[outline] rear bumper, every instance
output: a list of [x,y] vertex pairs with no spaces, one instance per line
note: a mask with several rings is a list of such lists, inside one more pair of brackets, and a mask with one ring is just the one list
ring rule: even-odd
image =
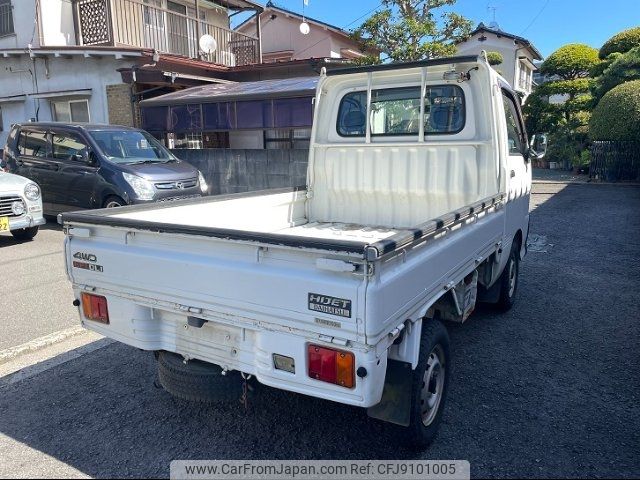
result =
[[[387,357],[376,355],[375,347],[363,345],[348,345],[344,347],[323,342],[315,334],[294,334],[276,326],[255,322],[249,327],[239,327],[227,322],[209,321],[199,328],[188,325],[188,312],[162,310],[154,306],[137,303],[129,299],[107,294],[110,323],[106,325],[85,319],[79,307],[79,314],[84,327],[123,343],[144,350],[165,350],[218,365],[229,370],[236,370],[254,375],[261,383],[277,388],[360,407],[369,407],[379,403],[384,385]],[[353,352],[355,356],[355,370],[363,366],[368,372],[364,378],[356,377],[356,386],[350,389],[313,379],[307,376],[307,347],[309,343]],[[279,354],[293,358],[295,363],[295,373],[278,370],[274,367],[273,354]],[[80,291],[74,287],[76,298],[80,298]]]
[[21,217],[10,217],[9,224],[10,230],[14,230],[33,227],[45,224],[47,222],[41,214],[35,215],[29,214]]

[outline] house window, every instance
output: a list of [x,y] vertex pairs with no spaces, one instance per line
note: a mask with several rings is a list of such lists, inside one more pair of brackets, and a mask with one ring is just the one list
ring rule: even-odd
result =
[[0,36],[9,35],[14,33],[14,28],[12,10],[11,0],[0,0]]
[[52,111],[54,118],[54,120],[62,122],[90,122],[89,105],[88,100],[76,100],[74,101],[64,101],[52,102]]
[[265,149],[308,149],[310,144],[310,139],[311,129],[269,129],[264,131],[264,139]]

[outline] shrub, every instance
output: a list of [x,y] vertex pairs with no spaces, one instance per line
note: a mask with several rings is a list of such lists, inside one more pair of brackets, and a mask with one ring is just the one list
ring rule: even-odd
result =
[[635,27],[621,32],[610,38],[601,48],[599,52],[599,59],[606,59],[611,53],[624,53],[635,47],[640,46],[640,27]]
[[567,44],[552,53],[541,65],[540,72],[546,75],[557,75],[566,80],[574,79],[588,76],[590,71],[599,63],[598,52],[597,50],[584,44]]
[[635,80],[616,86],[604,95],[593,112],[589,125],[589,135],[592,140],[631,141],[640,141],[640,80]]
[[583,168],[591,164],[591,152],[587,149],[583,149],[578,156],[573,157],[572,162],[572,166],[579,168]]
[[489,64],[493,66],[501,64],[504,62],[504,58],[502,54],[498,52],[492,51],[488,52],[487,53],[487,59]]

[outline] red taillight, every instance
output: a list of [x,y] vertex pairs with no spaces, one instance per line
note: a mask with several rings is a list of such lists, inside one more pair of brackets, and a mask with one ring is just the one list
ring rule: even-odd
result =
[[82,299],[82,307],[85,318],[107,324],[109,324],[109,317],[107,305],[107,299],[103,296],[95,295],[83,292],[81,295]]
[[315,345],[308,345],[308,373],[309,377],[322,381],[339,385],[349,388],[353,388],[355,384],[354,365],[354,356],[352,352],[341,351]]

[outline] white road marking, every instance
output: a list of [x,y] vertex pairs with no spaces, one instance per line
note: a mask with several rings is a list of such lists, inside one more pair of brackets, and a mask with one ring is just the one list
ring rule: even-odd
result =
[[0,388],[22,381],[44,372],[52,368],[112,344],[114,341],[91,331],[83,330],[79,333],[39,349],[26,352],[10,360],[0,364]]
[[0,351],[0,365],[23,354],[41,349],[87,331],[82,326],[77,325],[33,340],[17,346]]

